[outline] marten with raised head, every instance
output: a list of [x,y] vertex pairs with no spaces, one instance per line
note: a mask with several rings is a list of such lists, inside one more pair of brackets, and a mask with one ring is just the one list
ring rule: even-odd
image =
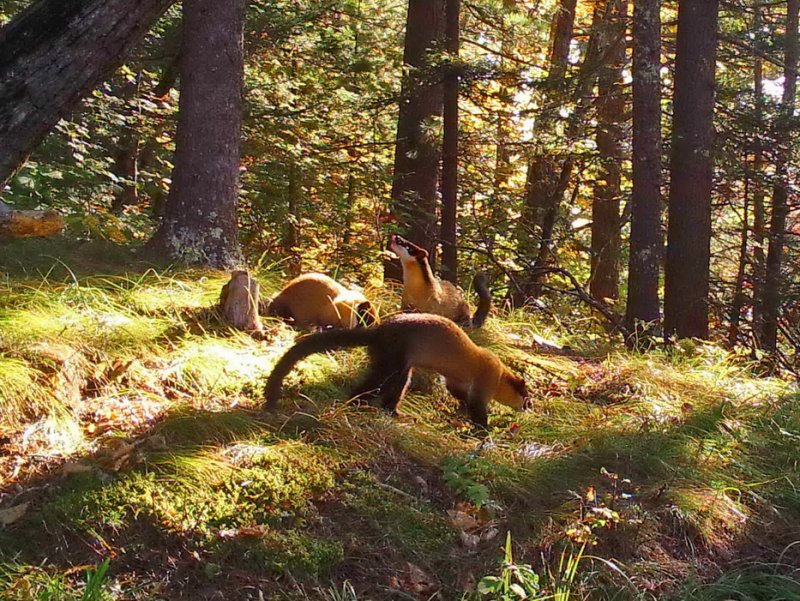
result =
[[297,327],[342,328],[350,328],[373,325],[379,322],[378,310],[361,292],[350,290],[324,274],[316,273],[306,273],[291,280],[269,304],[267,311],[268,316],[278,317]]
[[444,316],[460,324],[477,328],[483,325],[491,308],[491,297],[483,274],[476,275],[472,281],[479,298],[478,308],[473,316],[462,291],[450,282],[442,280],[434,276],[429,263],[428,251],[393,233],[387,248],[399,256],[403,271],[403,281],[402,306],[404,310],[415,310]]
[[445,378],[447,389],[456,398],[473,423],[484,427],[488,427],[488,404],[492,399],[517,410],[526,409],[529,402],[525,379],[512,372],[490,351],[476,345],[453,321],[437,315],[409,313],[392,316],[379,325],[369,329],[332,330],[313,333],[302,338],[278,361],[269,377],[265,390],[266,408],[274,408],[282,395],[282,381],[298,362],[311,354],[354,347],[368,347],[370,367],[363,380],[355,389],[352,396],[357,398],[380,395],[384,409],[394,414],[405,393],[414,368],[437,372]]

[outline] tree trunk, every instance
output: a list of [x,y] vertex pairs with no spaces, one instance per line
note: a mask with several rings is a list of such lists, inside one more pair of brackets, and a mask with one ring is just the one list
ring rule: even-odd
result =
[[184,5],[183,46],[181,52],[181,88],[172,186],[166,203],[163,221],[151,244],[151,248],[158,249],[177,260],[223,268],[231,267],[240,261],[236,207],[239,183],[239,159],[243,74],[243,32],[245,0],[185,0]]
[[139,163],[140,139],[136,120],[138,111],[131,108],[131,102],[139,92],[139,76],[133,81],[125,80],[116,94],[124,103],[124,109],[125,124],[120,134],[116,148],[113,152],[114,162],[113,172],[121,180],[118,184],[120,188],[115,194],[112,204],[112,212],[119,215],[126,207],[135,205],[139,203],[137,186]]
[[[550,245],[557,214],[557,205],[567,187],[561,185],[562,161],[549,155],[543,147],[536,149],[528,162],[525,196],[518,235],[520,253],[525,257],[533,259],[534,271],[526,276],[521,293],[512,294],[512,303],[518,306],[524,304],[526,298],[538,296],[541,277],[535,269],[542,267],[549,259]],[[573,36],[577,0],[560,0],[551,24],[548,73],[541,102],[543,108],[537,118],[535,136],[545,142],[552,133],[557,108],[554,99],[563,95],[571,41]]]
[[620,211],[621,179],[624,134],[622,127],[625,117],[625,98],[623,94],[622,71],[625,65],[625,34],[627,15],[627,0],[609,0],[604,21],[598,34],[600,51],[608,59],[599,67],[598,78],[597,119],[596,142],[601,164],[594,188],[594,197],[592,205],[590,293],[598,299],[617,299],[619,294]]
[[740,237],[740,245],[738,265],[731,308],[728,336],[728,346],[733,348],[739,339],[740,329],[741,313],[745,303],[744,287],[748,257],[749,210],[750,175],[745,168],[745,174],[743,208],[742,227]]
[[300,231],[299,227],[302,195],[302,174],[298,165],[294,161],[288,166],[287,181],[287,218],[283,228],[282,241],[283,250],[289,258],[287,270],[293,277],[300,274],[302,261],[297,249],[300,239]]
[[[752,277],[752,327],[757,339],[760,335],[762,326],[762,306],[766,259],[766,216],[764,202],[765,194],[764,189],[763,166],[764,147],[762,138],[765,129],[764,122],[763,63],[762,56],[756,55],[754,59],[754,95],[756,130],[754,134],[752,178],[753,196],[753,224],[752,228],[753,240],[752,260],[753,264]],[[754,7],[753,31],[755,36],[754,43],[758,43],[763,36],[760,0],[756,0]]]
[[660,0],[634,0],[633,36],[633,126],[631,220],[626,321],[629,330],[644,333],[647,328],[644,324],[656,325],[660,318],[659,299],[659,264],[662,252],[661,217],[662,210],[661,187],[662,176],[661,90],[660,75],[661,39]]
[[503,24],[501,32],[501,39],[499,65],[500,76],[497,81],[498,88],[497,97],[501,105],[497,111],[495,162],[493,182],[493,198],[489,213],[491,220],[492,233],[486,241],[489,251],[493,249],[496,242],[497,233],[506,221],[504,207],[505,192],[513,171],[511,163],[511,152],[508,142],[510,132],[514,90],[512,78],[506,71],[506,61],[505,56],[512,54],[514,36],[507,29],[511,26],[506,23],[505,14],[513,12],[516,8],[516,0],[503,0]]
[[[541,293],[543,281],[549,272],[547,268],[552,262],[552,251],[555,229],[562,201],[568,188],[575,164],[575,156],[571,151],[559,156],[548,156],[543,153],[538,154],[529,164],[526,199],[521,220],[530,234],[537,226],[539,230],[538,247],[532,269],[522,287],[523,294],[512,297],[513,304],[519,304],[526,298],[537,298]],[[599,32],[604,25],[606,10],[610,2],[601,5],[596,3],[592,21],[591,33],[573,94],[569,97],[575,106],[566,128],[567,147],[578,137],[583,128],[585,114],[590,106],[591,94],[596,77],[596,71],[606,58],[600,51]],[[543,133],[551,133],[558,106],[553,97],[545,95],[543,102],[545,108],[539,119]],[[558,47],[561,54],[555,57],[559,61],[563,59],[565,69],[569,43],[565,46],[560,36],[554,43],[554,48]],[[548,73],[548,91],[563,86],[564,82],[553,81]],[[523,254],[530,255],[531,243],[524,240],[520,244]],[[565,32],[558,17],[553,32]],[[565,74],[559,66],[554,73]],[[572,14],[574,19],[574,5]]]
[[776,141],[775,182],[773,191],[768,250],[763,295],[763,324],[760,343],[765,350],[772,352],[777,350],[777,335],[782,293],[782,279],[781,274],[786,231],[786,222],[789,211],[788,199],[789,181],[789,166],[792,161],[792,143],[794,138],[792,123],[796,102],[798,55],[798,11],[800,0],[788,0],[785,43],[784,79],[782,102],[777,130],[781,134]]
[[708,338],[708,309],[714,133],[715,62],[717,38],[718,0],[679,0],[674,94],[673,138],[670,177],[668,240],[665,273],[665,332],[667,336]]
[[443,121],[443,141],[441,191],[442,201],[441,228],[442,254],[442,264],[441,273],[443,278],[454,283],[458,281],[457,247],[456,243],[458,192],[458,181],[459,91],[459,32],[460,0],[446,0],[446,49],[449,55],[449,59],[444,76],[443,94],[444,98]]
[[[403,79],[398,119],[391,198],[393,211],[399,221],[404,234],[411,241],[429,251],[432,267],[435,263],[437,234],[436,221],[436,197],[440,147],[438,137],[431,132],[433,121],[442,114],[442,89],[438,73],[433,73],[429,61],[429,53],[443,40],[444,24],[444,0],[409,0],[404,53],[404,65],[409,71]],[[402,278],[397,262],[387,263],[386,276],[396,279]]]
[[31,5],[0,30],[0,190],[24,162],[30,152],[69,111],[119,65],[132,47],[146,32],[154,21],[172,4],[172,0],[140,0],[134,3],[127,0],[39,0]]

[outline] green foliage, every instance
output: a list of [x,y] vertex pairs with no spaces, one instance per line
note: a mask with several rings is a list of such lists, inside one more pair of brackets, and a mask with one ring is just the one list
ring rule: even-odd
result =
[[478,508],[485,506],[490,503],[490,494],[487,486],[475,480],[474,474],[476,463],[481,460],[477,457],[470,457],[466,459],[454,456],[446,457],[442,463],[443,478],[449,487],[460,496]]
[[120,597],[111,593],[106,579],[111,560],[107,559],[95,567],[85,569],[85,584],[80,585],[72,579],[51,569],[47,569],[37,566],[27,566],[13,563],[0,565],[0,594],[9,601],[111,601]]
[[530,566],[514,564],[511,539],[511,535],[509,531],[506,540],[500,576],[485,576],[478,582],[477,591],[482,597],[494,601],[516,601],[526,599],[548,598],[541,589],[538,576]]
[[552,599],[556,601],[568,601],[576,597],[573,590],[579,564],[583,558],[583,546],[575,553],[562,551],[557,568],[554,572],[547,571],[542,579],[530,565],[517,563],[513,560],[513,552],[510,532],[507,532],[504,555],[499,576],[485,576],[479,581],[477,588],[478,598],[493,601],[516,601],[540,599]]

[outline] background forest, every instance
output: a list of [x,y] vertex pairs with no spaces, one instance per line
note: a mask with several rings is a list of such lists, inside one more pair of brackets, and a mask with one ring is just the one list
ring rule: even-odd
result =
[[[276,0],[249,2],[143,0],[134,11],[118,0],[74,2],[0,0],[0,408],[0,597],[14,599],[528,599],[573,598],[800,599],[797,369],[800,365],[796,91],[799,1],[631,0]],[[268,368],[294,338],[290,328],[270,321],[261,340],[230,330],[212,310],[230,268],[247,264],[268,296],[297,274],[315,270],[362,286],[386,314],[398,304],[399,265],[385,250],[392,232],[428,248],[436,273],[469,289],[474,273],[486,272],[496,308],[487,328],[470,335],[527,375],[537,403],[528,415],[494,409],[488,442],[467,431],[439,383],[425,383],[404,403],[409,422],[337,404],[365,357],[332,355],[310,361],[296,380],[312,388],[280,417],[258,413]],[[49,215],[54,209],[67,225],[57,236],[28,238],[7,224],[12,215]]]

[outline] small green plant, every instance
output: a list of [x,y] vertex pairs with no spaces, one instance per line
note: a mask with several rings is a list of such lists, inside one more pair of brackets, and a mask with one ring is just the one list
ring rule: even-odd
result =
[[477,590],[483,599],[488,599],[492,601],[510,601],[540,599],[547,597],[540,586],[539,577],[530,565],[514,563],[511,538],[511,532],[507,534],[500,576],[486,576],[479,581]]
[[345,580],[338,589],[335,585],[330,586],[328,589],[320,591],[324,600],[327,601],[358,601],[358,597],[352,584],[347,580]]
[[105,591],[104,581],[109,568],[109,559],[105,559],[96,569],[88,569],[86,575],[87,581],[81,597],[81,601],[102,601],[108,597]]
[[447,485],[463,498],[479,508],[490,504],[490,494],[487,486],[477,481],[474,476],[476,459],[473,455],[465,459],[460,457],[451,456],[445,458],[442,464],[443,478]]
[[486,576],[479,581],[477,591],[483,601],[514,601],[544,599],[556,601],[569,601],[573,595],[573,588],[578,566],[583,556],[584,546],[576,553],[566,549],[562,552],[556,572],[547,569],[542,579],[530,565],[514,563],[511,533],[507,534],[500,576]]

